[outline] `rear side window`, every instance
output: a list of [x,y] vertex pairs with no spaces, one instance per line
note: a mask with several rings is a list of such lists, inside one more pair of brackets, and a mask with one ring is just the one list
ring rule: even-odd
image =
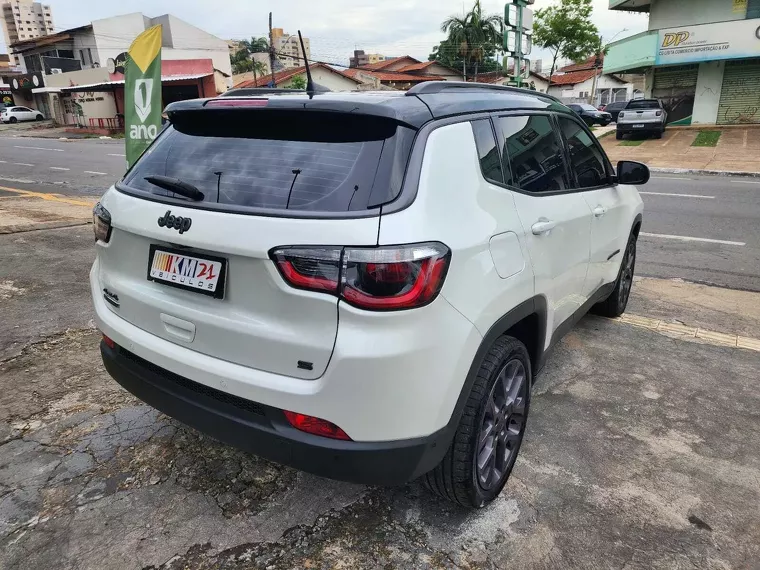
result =
[[655,100],[632,100],[627,104],[626,109],[642,110],[651,109],[661,109],[659,101]]
[[512,178],[511,185],[529,192],[540,193],[565,190],[570,187],[563,158],[563,149],[549,116],[542,115],[500,117],[496,121],[496,127],[504,141],[503,156],[508,159],[511,166]]
[[574,174],[577,185],[580,189],[597,187],[607,184],[609,181],[602,152],[585,130],[576,122],[568,118],[558,117],[559,124],[569,148],[571,170]]
[[[128,173],[123,182],[129,190],[172,198],[174,194],[150,183],[144,178],[155,175],[179,179],[196,187],[204,194],[204,205],[215,204],[214,208],[232,210],[261,209],[325,212],[342,212],[369,208],[371,202],[383,203],[394,199],[400,190],[414,132],[387,120],[320,113],[267,112],[247,113],[203,110],[177,117]],[[183,201],[183,205],[192,206],[193,202]]]
[[491,122],[489,119],[472,121],[472,126],[477,148],[482,172],[486,180],[500,184],[504,183],[501,160]]

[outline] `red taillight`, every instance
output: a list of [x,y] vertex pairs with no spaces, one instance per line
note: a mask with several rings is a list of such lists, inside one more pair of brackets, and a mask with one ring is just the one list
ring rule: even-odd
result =
[[336,294],[348,303],[359,308],[373,310],[396,310],[420,307],[433,301],[441,289],[449,264],[450,250],[441,243],[423,243],[411,245],[371,248],[338,248],[304,247],[279,248],[272,251],[271,255],[284,279],[293,287]]
[[111,338],[104,334],[102,335],[103,341],[110,349],[114,349],[116,348],[116,344]]
[[339,285],[341,250],[333,248],[280,248],[270,253],[284,279],[291,285],[298,288],[310,290],[337,293]]
[[93,228],[96,239],[105,243],[109,242],[111,233],[111,216],[107,209],[98,202],[93,209]]
[[204,107],[264,107],[268,105],[268,99],[235,99],[231,98],[227,99],[223,98],[209,100]]
[[297,429],[311,434],[329,438],[343,440],[349,440],[351,439],[341,428],[326,420],[290,411],[284,411],[285,417],[292,426]]

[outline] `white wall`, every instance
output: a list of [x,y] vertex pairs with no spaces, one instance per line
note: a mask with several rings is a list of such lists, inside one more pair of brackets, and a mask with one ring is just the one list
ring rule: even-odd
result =
[[141,13],[133,13],[104,19],[92,21],[93,30],[97,46],[98,58],[104,68],[109,58],[115,58],[120,54],[127,51],[133,40],[146,29],[145,19]]
[[[336,73],[327,70],[323,68],[312,69],[312,75],[314,82],[333,91],[354,91],[358,90],[358,84],[355,82]],[[278,83],[278,87],[286,88],[290,86],[292,78],[284,82]],[[302,75],[306,78],[305,73]]]
[[[593,77],[583,82],[570,86],[562,85],[558,86],[553,84],[549,91],[549,94],[562,99],[579,99],[583,93],[586,100],[593,88]],[[633,85],[629,83],[625,83],[621,82],[609,75],[602,75],[597,78],[596,93],[601,89],[626,89],[626,100],[632,99],[633,95]]]
[[146,29],[161,23],[163,36],[162,59],[167,60],[212,59],[214,67],[225,73],[232,75],[231,65],[228,46],[225,41],[214,36],[171,15],[164,15],[152,19],[145,17],[139,12],[91,22],[98,47],[98,55],[103,68],[108,58],[115,58],[120,54],[127,51],[135,38]]
[[734,0],[651,0],[649,23],[649,30],[653,30],[683,26],[744,19],[746,15],[746,7],[740,12],[733,12]]
[[716,61],[714,62],[704,62],[700,64],[698,75],[692,119],[692,124],[716,124],[721,94],[725,67],[725,61]]

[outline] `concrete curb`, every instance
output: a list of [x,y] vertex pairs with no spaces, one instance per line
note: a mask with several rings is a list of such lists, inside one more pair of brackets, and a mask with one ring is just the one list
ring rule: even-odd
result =
[[707,176],[728,176],[754,178],[760,178],[760,172],[729,171],[717,170],[684,169],[682,168],[663,168],[651,167],[650,172],[655,173],[678,174],[685,174]]

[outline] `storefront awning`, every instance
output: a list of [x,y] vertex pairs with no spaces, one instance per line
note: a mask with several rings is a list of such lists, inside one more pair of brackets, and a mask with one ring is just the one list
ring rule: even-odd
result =
[[60,93],[62,88],[58,87],[42,87],[40,88],[36,88],[32,89],[32,93],[36,94],[49,93]]
[[[100,91],[104,90],[109,91],[116,87],[124,85],[125,80],[117,80],[113,81],[103,82],[98,83],[72,86],[59,88],[62,93],[84,91]],[[205,72],[196,74],[163,76],[161,79],[162,83],[201,79],[212,75],[212,73]]]

